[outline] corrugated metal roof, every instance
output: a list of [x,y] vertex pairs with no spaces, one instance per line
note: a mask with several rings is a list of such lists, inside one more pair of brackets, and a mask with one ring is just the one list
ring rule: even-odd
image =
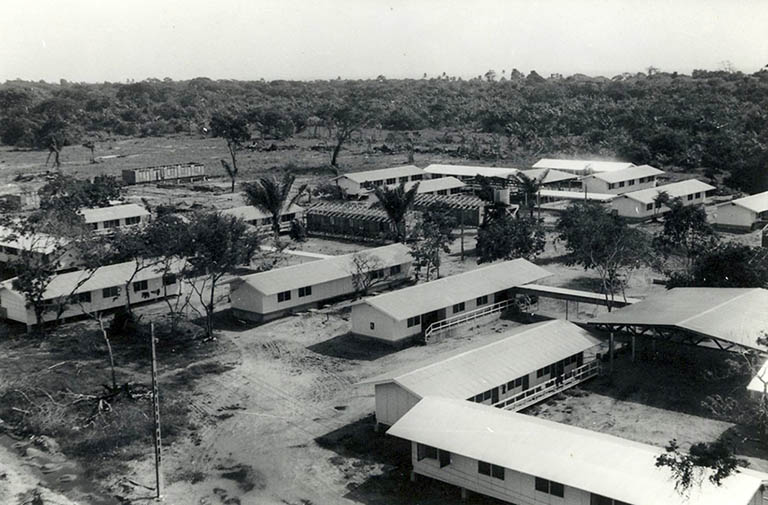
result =
[[422,400],[395,423],[386,433],[391,435],[435,447],[474,459],[479,460],[635,505],[748,505],[768,475],[745,468],[723,480],[720,487],[703,478],[700,486],[692,485],[687,496],[680,495],[675,489],[671,471],[655,466],[656,457],[664,451],[659,448],[580,428],[470,402],[452,399],[429,397]]
[[582,328],[568,321],[553,320],[514,328],[494,337],[492,341],[473,344],[428,360],[413,367],[368,379],[362,383],[379,383],[394,382],[420,397],[432,395],[449,398],[466,399],[578,353],[600,344],[598,340]]
[[768,211],[768,191],[759,193],[727,202],[718,206],[733,205],[738,205],[754,212],[760,213]]
[[591,177],[610,183],[615,183],[640,178],[642,177],[655,176],[665,172],[649,165],[642,165],[640,166],[633,166],[620,170],[609,172],[604,172],[592,174]]
[[616,198],[629,198],[646,204],[653,203],[658,194],[663,191],[667,193],[672,198],[681,197],[698,192],[705,192],[717,189],[712,186],[696,179],[687,180],[656,187],[625,193]]
[[768,332],[768,290],[757,288],[707,288],[675,288],[661,294],[655,294],[638,303],[600,315],[590,321],[591,324],[610,324],[652,326],[671,326],[752,348],[761,349],[757,342],[757,338]]
[[[585,200],[585,193],[582,191],[554,190],[546,189],[541,189],[539,194],[543,197],[548,197],[569,200]],[[605,194],[601,193],[587,192],[586,197],[587,200],[604,202],[608,202],[616,198],[619,195],[613,194]]]
[[345,177],[360,183],[379,180],[385,180],[389,178],[396,178],[424,174],[424,170],[419,168],[414,165],[405,165],[407,166],[394,167],[383,169],[346,173],[336,178]]
[[[100,266],[93,274],[90,279],[77,289],[75,293],[85,292],[115,286],[123,286],[133,273],[135,268],[135,263],[131,261],[112,265]],[[78,270],[57,275],[51,281],[47,287],[44,295],[45,299],[52,299],[68,295],[81,280],[87,277],[89,272]],[[153,267],[141,271],[134,277],[133,282],[157,278],[162,275],[162,267]],[[4,289],[16,292],[12,287],[13,278],[0,283]],[[182,261],[174,263],[171,271],[177,272],[181,270]]]
[[438,164],[431,164],[424,169],[425,172],[452,176],[458,176],[473,177],[480,175],[487,177],[491,177],[508,178],[520,171],[515,168],[507,168],[480,166],[450,165]]
[[465,194],[443,195],[429,194],[416,195],[414,202],[414,208],[418,209],[436,204],[443,204],[451,208],[464,208],[481,209],[488,203],[476,196]]
[[0,246],[8,246],[20,250],[24,250],[48,254],[54,251],[59,247],[67,245],[70,241],[64,238],[41,233],[35,234],[19,234],[8,228],[0,226]]
[[[221,211],[222,214],[233,216],[247,221],[271,218],[271,214],[267,213],[256,207],[251,205],[247,205],[226,209]],[[283,214],[290,213],[298,213],[304,210],[301,206],[293,204],[288,211],[283,210]]]
[[363,302],[399,320],[433,311],[484,295],[501,291],[520,285],[530,283],[551,275],[550,273],[525,259],[520,258],[476,269],[471,271],[420,284],[393,292],[367,298]]
[[386,268],[411,261],[410,251],[408,247],[399,243],[330,258],[271,270],[242,277],[240,279],[264,295],[269,295],[288,290],[307,286],[311,286],[351,276],[354,270],[352,260],[355,254],[364,253],[379,258],[381,263],[380,268]]
[[534,164],[532,168],[546,168],[576,172],[586,172],[591,171],[592,173],[616,171],[625,169],[635,165],[627,162],[602,161],[590,160],[577,160],[555,159],[542,159]]
[[405,187],[407,191],[416,184],[420,184],[416,193],[419,194],[434,192],[442,190],[448,190],[462,188],[467,185],[454,177],[448,176],[450,177],[444,177],[437,179],[428,179],[420,181],[415,181],[406,183]]
[[134,217],[146,216],[150,214],[144,207],[136,204],[125,204],[99,208],[85,208],[78,211],[84,218],[86,223],[92,223],[101,222],[109,220],[122,219]]
[[[549,169],[549,171],[544,179],[543,184],[552,184],[564,181],[578,179],[578,176],[570,173],[567,173],[552,169]],[[533,179],[537,178],[545,169],[529,169],[520,171],[530,178]]]

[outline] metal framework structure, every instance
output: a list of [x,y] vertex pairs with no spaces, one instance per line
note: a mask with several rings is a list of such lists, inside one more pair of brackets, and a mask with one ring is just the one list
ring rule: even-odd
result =
[[740,351],[757,350],[750,347],[704,334],[668,325],[615,324],[589,322],[588,325],[596,329],[610,333],[624,334],[630,336],[633,342],[638,337],[649,337],[653,340],[660,340],[680,344],[709,347],[725,351]]

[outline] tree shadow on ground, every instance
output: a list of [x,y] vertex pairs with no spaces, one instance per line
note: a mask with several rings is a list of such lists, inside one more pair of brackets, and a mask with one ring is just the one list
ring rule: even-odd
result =
[[561,254],[555,256],[540,258],[535,258],[532,262],[540,266],[544,266],[552,264],[565,264],[568,254]]
[[362,339],[348,332],[309,346],[306,349],[326,356],[349,360],[373,361],[398,351],[399,349],[382,343],[369,340]]
[[760,438],[761,436],[757,427],[740,425],[734,425],[720,435],[719,440],[725,441],[729,446],[733,448],[735,453],[740,456],[755,458],[768,461],[768,444]]
[[347,487],[349,491],[344,498],[369,505],[384,505],[417,503],[422,505],[463,504],[500,504],[505,503],[480,495],[470,494],[468,501],[461,501],[459,488],[418,475],[416,483],[410,481],[411,461],[411,450],[409,441],[386,435],[383,430],[378,433],[374,432],[375,419],[372,414],[315,439],[317,444],[337,454],[329,459],[332,464],[341,468],[348,468],[352,460],[352,467],[356,466],[356,461],[360,461],[364,464],[376,464],[381,466],[382,474],[368,476],[362,483],[351,482]]

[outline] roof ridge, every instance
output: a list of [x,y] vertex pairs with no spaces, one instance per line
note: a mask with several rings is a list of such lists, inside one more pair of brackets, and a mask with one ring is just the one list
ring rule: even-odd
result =
[[761,288],[725,288],[728,289],[746,289],[746,291],[734,297],[724,301],[706,310],[677,322],[676,325],[681,325],[688,322],[693,319],[700,317],[722,307],[727,304],[739,299]]

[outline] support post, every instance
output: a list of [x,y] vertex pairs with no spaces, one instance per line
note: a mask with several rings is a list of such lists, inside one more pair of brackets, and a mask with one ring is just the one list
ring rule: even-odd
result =
[[466,501],[468,498],[468,491],[466,488],[462,487],[461,488],[461,499],[462,501]]
[[416,482],[417,478],[415,471],[411,470],[410,475],[410,481],[412,482]]
[[611,374],[613,373],[614,369],[614,332],[612,331],[610,332],[609,341],[609,370]]
[[636,339],[635,335],[632,335],[631,340],[631,361],[635,363],[636,357]]
[[568,314],[569,304],[567,298],[565,301],[565,316],[566,322],[568,319]]

